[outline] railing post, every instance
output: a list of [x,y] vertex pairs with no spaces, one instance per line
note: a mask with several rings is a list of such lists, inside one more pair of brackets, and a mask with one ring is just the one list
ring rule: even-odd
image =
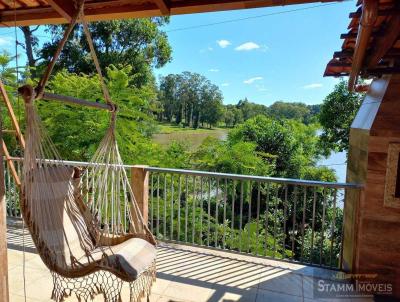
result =
[[149,166],[143,165],[136,165],[131,168],[131,185],[134,195],[146,224],[148,223],[148,212],[149,204],[148,206],[149,186],[149,172],[145,169]]

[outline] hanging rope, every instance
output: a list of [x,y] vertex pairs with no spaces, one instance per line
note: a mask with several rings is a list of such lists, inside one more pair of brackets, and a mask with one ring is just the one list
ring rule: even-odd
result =
[[77,5],[77,9],[68,26],[64,33],[63,37],[60,41],[55,52],[53,57],[49,63],[46,70],[43,75],[36,89],[36,94],[35,98],[38,99],[42,98],[45,87],[53,70],[57,60],[59,57],[64,47],[80,16],[84,6],[84,0],[78,0]]
[[112,106],[115,111],[115,105],[111,100],[111,98],[103,77],[100,65],[94,46],[92,38],[86,20],[85,20],[83,11],[82,10],[81,20],[86,37],[89,47],[90,51],[97,73],[98,73],[103,95],[107,104]]

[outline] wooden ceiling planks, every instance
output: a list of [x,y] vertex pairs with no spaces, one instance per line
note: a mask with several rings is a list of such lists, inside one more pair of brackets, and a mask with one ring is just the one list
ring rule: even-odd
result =
[[[342,0],[87,0],[85,6],[85,13],[88,21],[94,21],[115,19],[149,17],[158,16],[208,12],[274,6],[319,2],[339,2]],[[72,13],[68,8],[74,2],[71,0],[0,0],[0,22],[1,26],[13,26],[15,20],[17,25],[26,25],[55,24],[66,23]]]
[[[364,78],[380,76],[387,74],[392,74],[400,72],[400,1],[396,0],[379,0],[378,15],[366,50],[366,54],[359,74]],[[349,31],[341,35],[340,39],[343,39],[342,50],[334,53],[333,58],[328,64],[325,71],[325,76],[348,76],[352,70],[353,56],[357,38],[362,11],[362,1],[358,1],[358,8],[354,13],[350,13],[351,20],[348,27]]]

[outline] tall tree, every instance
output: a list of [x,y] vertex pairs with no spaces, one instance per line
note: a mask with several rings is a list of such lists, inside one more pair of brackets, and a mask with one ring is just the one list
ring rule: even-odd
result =
[[182,124],[190,127],[197,128],[201,124],[206,124],[210,127],[216,125],[218,121],[222,119],[223,115],[222,94],[218,87],[210,82],[207,78],[199,74],[186,71],[180,74],[171,74],[160,79],[160,85],[159,100],[162,104],[164,109],[164,119],[170,122],[175,121],[176,124]]
[[334,88],[334,90],[324,99],[319,116],[319,121],[322,127],[322,133],[320,137],[321,148],[327,156],[332,151],[348,151],[349,137],[351,124],[361,104],[362,98],[362,94],[347,91],[347,81],[341,80]]
[[34,33],[39,29],[39,26],[34,27],[26,26],[22,26],[18,28],[22,31],[22,32],[24,36],[24,43],[19,42],[19,45],[23,47],[25,50],[27,58],[27,62],[30,70],[30,74],[34,77],[36,76],[36,64],[38,60],[36,56],[38,51],[37,47],[38,47],[39,40],[37,36],[36,37]]
[[201,108],[200,112],[201,116],[199,116],[199,122],[208,124],[209,127],[217,125],[218,121],[222,119],[223,113],[222,96],[221,92],[217,86],[208,82],[202,87],[201,96]]
[[[104,69],[112,64],[120,67],[131,66],[130,80],[130,84],[139,87],[147,83],[152,77],[152,67],[161,67],[171,60],[172,51],[166,33],[160,28],[169,22],[169,19],[165,17],[156,17],[154,18],[147,18],[93,22],[89,23],[89,27],[95,46],[101,67]],[[89,54],[89,48],[81,25],[77,25],[66,44],[61,54],[55,69],[55,71],[65,69],[71,72],[89,74],[94,72],[95,68],[92,60]],[[65,26],[50,26],[48,29],[52,36],[52,41],[44,44],[41,53],[41,67],[44,68],[48,60],[52,57],[64,30]]]

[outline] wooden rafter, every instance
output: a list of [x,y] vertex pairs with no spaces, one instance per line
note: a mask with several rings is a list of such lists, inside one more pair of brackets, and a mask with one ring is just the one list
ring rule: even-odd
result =
[[4,141],[5,140],[1,140],[1,145],[2,143],[1,149],[2,147],[2,153],[3,153],[7,163],[7,165],[10,170],[16,184],[19,188],[21,185],[21,181],[19,177],[12,159],[9,153],[6,145]]
[[170,9],[165,0],[154,0],[154,1],[159,9],[160,9],[162,15],[169,15],[170,13]]
[[2,97],[10,116],[11,122],[13,127],[16,132],[17,138],[20,144],[23,149],[25,148],[25,142],[16,117],[13,110],[12,106],[4,86],[2,82],[0,80],[0,91],[1,97]]
[[[11,121],[13,127],[18,140],[22,149],[25,149],[25,141],[21,131],[11,103],[8,97],[8,95],[2,82],[0,80],[0,93],[4,103],[7,109],[7,111],[10,117]],[[1,139],[1,148],[4,155],[6,159],[7,164],[9,168],[17,186],[21,186],[21,182],[17,172],[14,164],[11,158],[6,145],[3,139]]]
[[73,1],[67,0],[47,0],[47,1],[55,11],[67,21],[69,22],[71,20],[75,10],[73,5]]

